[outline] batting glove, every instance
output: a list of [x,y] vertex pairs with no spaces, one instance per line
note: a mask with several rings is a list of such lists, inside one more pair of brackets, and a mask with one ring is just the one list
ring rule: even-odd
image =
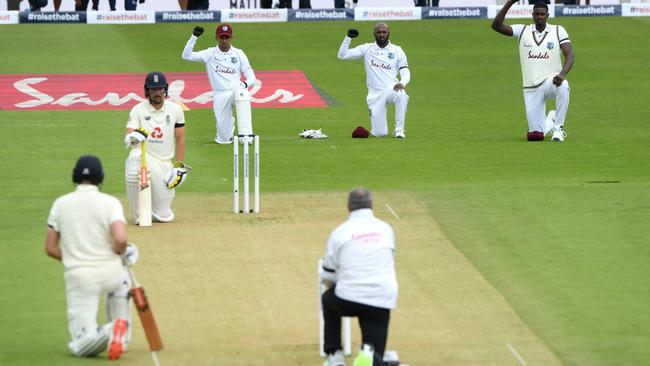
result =
[[134,243],[128,243],[125,251],[121,256],[123,261],[125,265],[130,266],[136,265],[135,264],[139,258],[139,251],[137,247]]
[[125,141],[126,147],[127,148],[131,147],[143,141],[145,141],[149,134],[149,133],[146,129],[142,128],[137,128],[139,129],[134,130],[126,135],[125,137]]
[[177,162],[167,175],[165,181],[169,189],[174,189],[180,186],[187,178],[187,174],[192,168],[183,162]]
[[204,28],[199,26],[196,26],[193,30],[193,35],[197,37],[198,37],[203,34],[204,30]]
[[354,38],[358,36],[359,35],[359,31],[356,29],[349,29],[347,33],[347,36],[351,38]]

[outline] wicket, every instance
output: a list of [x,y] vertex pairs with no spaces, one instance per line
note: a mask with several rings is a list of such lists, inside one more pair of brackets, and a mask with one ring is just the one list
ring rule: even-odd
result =
[[[233,192],[234,196],[233,203],[233,212],[247,214],[251,212],[260,213],[260,199],[259,194],[260,172],[259,155],[260,157],[259,146],[259,135],[238,135],[233,137]],[[250,183],[249,170],[250,161],[249,150],[249,144],[248,140],[253,138],[254,154],[254,197],[253,210],[250,210],[250,191],[249,187]],[[243,149],[243,179],[244,187],[243,210],[239,209],[239,160],[239,140],[244,138]]]

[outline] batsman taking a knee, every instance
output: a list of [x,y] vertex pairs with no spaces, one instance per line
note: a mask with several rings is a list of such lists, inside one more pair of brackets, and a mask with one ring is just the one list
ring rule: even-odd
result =
[[[134,223],[138,224],[139,212],[139,196],[143,187],[141,182],[142,178],[141,168],[145,163],[149,176],[148,183],[144,188],[150,188],[151,200],[150,210],[153,220],[159,222],[172,222],[175,216],[170,206],[175,195],[175,188],[181,185],[185,180],[190,169],[183,161],[185,153],[185,119],[183,109],[177,104],[167,100],[168,86],[165,75],[160,72],[151,72],[145,77],[144,90],[146,100],[132,107],[126,127],[125,144],[130,151],[125,163],[125,177],[127,196],[129,203],[131,216]],[[141,159],[143,148],[142,143],[146,146],[145,159]]]

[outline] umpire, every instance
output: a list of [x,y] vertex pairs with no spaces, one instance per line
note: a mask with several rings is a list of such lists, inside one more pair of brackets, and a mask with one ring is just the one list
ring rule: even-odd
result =
[[328,356],[325,366],[345,366],[341,344],[341,316],[358,317],[362,335],[362,343],[374,346],[374,366],[381,366],[386,345],[390,311],[396,307],[398,288],[394,264],[395,246],[394,231],[390,225],[374,217],[372,209],[372,199],[371,192],[364,188],[356,188],[349,193],[348,202],[349,218],[330,234],[323,263],[322,282],[331,286],[322,296],[324,323],[324,350]]

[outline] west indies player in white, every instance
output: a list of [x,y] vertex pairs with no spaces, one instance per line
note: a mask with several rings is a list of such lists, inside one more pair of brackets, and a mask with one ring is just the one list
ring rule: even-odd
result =
[[[410,80],[410,73],[406,56],[401,47],[389,42],[390,30],[386,23],[380,22],[375,25],[374,30],[375,43],[368,43],[349,49],[352,38],[358,37],[359,32],[355,29],[350,29],[343,41],[338,53],[338,58],[342,60],[355,60],[363,58],[365,66],[367,80],[368,94],[366,99],[370,114],[371,122],[371,134],[377,137],[386,136],[388,132],[386,113],[388,103],[393,103],[395,107],[395,123],[394,136],[398,138],[405,138],[405,118],[409,97],[404,89]],[[399,72],[400,79],[396,78]]]
[[[231,45],[233,34],[232,26],[225,24],[219,24],[216,29],[217,47],[211,47],[198,52],[193,51],[195,45],[198,38],[205,30],[201,27],[195,27],[182,53],[182,58],[191,61],[199,61],[204,63],[213,92],[213,108],[216,121],[216,127],[217,133],[214,141],[219,144],[228,144],[232,142],[234,127],[232,108],[236,96],[243,92],[248,96],[247,88],[253,85],[256,81],[256,77],[247,57],[243,51]],[[237,125],[239,135],[253,135],[252,121],[238,117]],[[245,80],[240,82],[243,73]]]
[[[547,20],[549,15],[547,3],[540,1],[534,4],[532,16],[535,24],[528,25],[516,24],[511,26],[503,23],[506,15],[511,6],[519,0],[508,0],[495,17],[492,24],[492,29],[507,36],[516,36],[519,43],[519,49],[528,127],[528,140],[533,141],[543,140],[545,134],[553,129],[552,140],[561,142],[565,139],[564,125],[569,103],[569,95],[570,89],[566,77],[574,62],[574,55],[572,45],[566,30],[562,26],[548,24]],[[546,98],[556,100],[556,110],[552,110],[546,115]],[[564,54],[564,62],[561,61]]]

